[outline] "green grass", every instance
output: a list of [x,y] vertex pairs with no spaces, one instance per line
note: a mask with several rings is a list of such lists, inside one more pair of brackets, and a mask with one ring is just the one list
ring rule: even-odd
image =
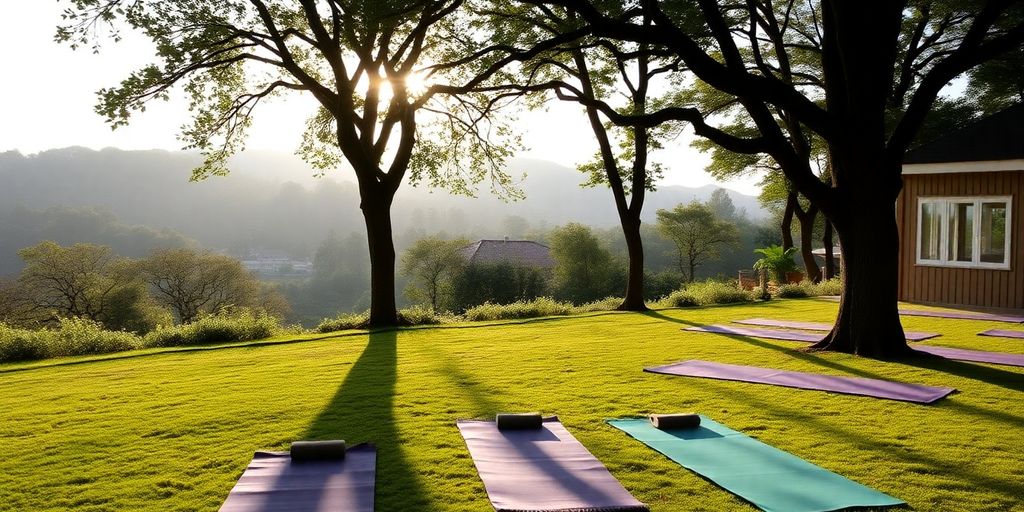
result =
[[[647,313],[600,313],[563,318],[287,338],[223,347],[174,348],[0,366],[0,510],[216,510],[256,450],[283,449],[295,438],[343,438],[350,442],[372,441],[378,444],[377,511],[492,511],[454,421],[459,418],[488,417],[500,411],[536,410],[557,415],[633,494],[657,512],[684,510],[754,510],[750,506],[603,423],[601,419],[657,412],[695,411],[826,468],[900,498],[919,510],[1024,510],[1024,444],[1024,370],[958,362],[883,363],[840,354],[810,354],[799,351],[801,344],[683,332],[681,327],[755,316],[830,322],[837,304],[822,300],[804,299]],[[693,358],[831,374],[875,377],[959,388],[960,392],[930,406],[802,390],[642,373],[641,367]],[[974,336],[996,323],[906,317],[906,329],[943,332],[932,344],[1024,353],[1022,342]]]

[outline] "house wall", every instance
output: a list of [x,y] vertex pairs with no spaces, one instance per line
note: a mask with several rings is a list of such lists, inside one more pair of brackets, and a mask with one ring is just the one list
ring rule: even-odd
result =
[[[1024,309],[1024,201],[1024,171],[929,174],[904,174],[904,188],[897,202],[897,219],[900,230],[901,249],[900,256],[900,299],[909,302],[1000,309]],[[937,267],[916,264],[917,255],[918,198],[925,196],[995,196],[1012,195],[1010,270]]]

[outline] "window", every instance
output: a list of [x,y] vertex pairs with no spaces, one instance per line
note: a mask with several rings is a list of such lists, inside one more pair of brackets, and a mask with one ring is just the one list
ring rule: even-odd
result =
[[1007,223],[1010,218],[1011,197],[958,197],[954,198],[920,198],[918,207],[918,245],[917,260],[918,264],[946,266],[1009,269],[1010,232]]

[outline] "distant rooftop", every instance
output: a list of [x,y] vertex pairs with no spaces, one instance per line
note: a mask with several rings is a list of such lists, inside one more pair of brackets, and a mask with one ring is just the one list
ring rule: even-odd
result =
[[1024,159],[1024,104],[1019,104],[973,122],[958,130],[949,133],[935,140],[910,150],[905,156],[904,164],[958,162]]
[[484,264],[507,263],[526,266],[544,268],[550,268],[554,266],[554,261],[550,254],[550,248],[533,241],[521,240],[480,240],[463,248],[462,253],[469,264]]

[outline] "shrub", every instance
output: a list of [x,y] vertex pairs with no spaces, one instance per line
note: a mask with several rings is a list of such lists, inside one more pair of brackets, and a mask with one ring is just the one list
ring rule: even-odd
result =
[[664,307],[688,307],[718,304],[727,304],[753,301],[756,296],[749,292],[739,289],[735,284],[709,280],[710,281],[690,283],[683,288],[673,292],[659,301],[658,305]]
[[101,324],[90,320],[77,318],[62,318],[56,329],[43,329],[37,330],[17,329],[0,323],[0,362],[35,360],[56,357],[101,354],[137,349],[142,346],[142,339],[129,332],[104,330]]
[[697,299],[685,289],[680,289],[672,292],[660,300],[658,304],[664,307],[693,307],[698,305]]
[[369,311],[361,313],[344,313],[340,314],[336,317],[322,320],[315,329],[316,332],[322,333],[326,333],[344,330],[358,329],[365,328],[369,320]]
[[152,347],[187,346],[223,342],[246,341],[267,338],[279,333],[282,329],[278,320],[274,317],[262,312],[256,313],[246,308],[235,311],[228,311],[213,315],[206,315],[189,324],[160,328],[145,336],[145,346]]
[[808,282],[803,282],[799,284],[787,284],[779,287],[776,294],[778,297],[785,298],[802,298],[814,295],[814,291],[812,288],[814,285]]
[[445,312],[437,312],[424,305],[417,305],[408,308],[399,310],[398,313],[400,320],[407,325],[434,325],[459,322],[459,318],[456,315]]
[[0,322],[0,362],[23,361],[47,358],[47,345],[40,340],[40,336],[34,331],[14,328]]
[[605,297],[607,298],[583,304],[575,308],[576,312],[581,313],[585,312],[608,311],[615,310],[618,306],[622,304],[623,299],[619,297]]
[[831,279],[822,281],[816,285],[817,291],[817,295],[840,295],[842,292],[842,284],[840,276],[836,276]]
[[548,316],[563,316],[573,314],[576,308],[570,303],[557,301],[549,297],[543,297],[528,301],[518,301],[505,305],[486,303],[467,309],[464,315],[467,321],[476,321],[532,318]]

